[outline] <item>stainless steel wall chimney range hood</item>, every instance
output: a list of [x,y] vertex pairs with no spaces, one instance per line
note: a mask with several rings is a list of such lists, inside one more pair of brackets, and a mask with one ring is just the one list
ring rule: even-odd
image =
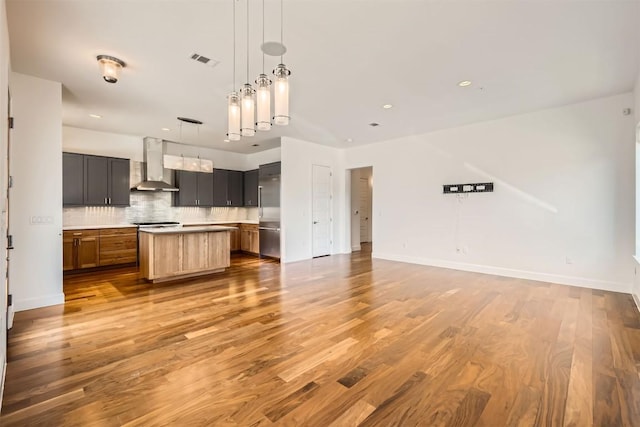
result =
[[134,189],[141,191],[177,191],[179,190],[164,180],[164,172],[163,159],[165,143],[162,139],[146,137],[143,140],[143,156],[144,164],[142,177],[143,181]]

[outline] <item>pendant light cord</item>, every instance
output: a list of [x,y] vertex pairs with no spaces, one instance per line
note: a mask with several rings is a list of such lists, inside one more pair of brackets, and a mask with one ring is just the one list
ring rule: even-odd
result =
[[247,38],[246,42],[247,46],[247,83],[249,83],[249,6],[250,0],[247,0]]
[[[281,45],[284,46],[283,41],[283,4],[283,0],[281,0]],[[280,62],[283,63],[283,55],[281,55],[281,59]]]
[[[266,1],[262,0],[262,44],[264,47],[265,37],[265,2]],[[265,55],[263,50],[262,57],[262,74],[265,74]]]
[[236,74],[236,1],[238,0],[232,0],[233,2],[233,91],[235,91],[236,86],[236,82],[235,78]]

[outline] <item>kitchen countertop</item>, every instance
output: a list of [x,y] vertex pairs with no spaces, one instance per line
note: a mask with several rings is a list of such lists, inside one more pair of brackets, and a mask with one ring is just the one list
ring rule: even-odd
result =
[[73,230],[96,229],[119,228],[137,228],[137,225],[127,223],[125,224],[120,224],[98,225],[89,225],[67,226],[63,226],[62,230],[67,231]]
[[253,224],[258,225],[260,221],[256,220],[217,220],[215,221],[211,221],[189,222],[182,222],[182,225],[187,226],[206,225],[210,225],[231,224],[229,223],[238,224]]
[[140,229],[139,231],[142,233],[157,234],[184,234],[188,233],[209,232],[216,232],[229,231],[236,230],[236,227],[230,227],[211,225],[213,226],[204,226],[182,227],[171,227],[149,228]]

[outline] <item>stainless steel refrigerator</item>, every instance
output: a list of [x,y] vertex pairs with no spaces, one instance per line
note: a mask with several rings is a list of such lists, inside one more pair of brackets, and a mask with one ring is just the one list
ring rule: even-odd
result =
[[259,234],[260,256],[280,259],[280,198],[281,176],[281,163],[277,162],[259,166],[259,172],[258,202],[259,226]]

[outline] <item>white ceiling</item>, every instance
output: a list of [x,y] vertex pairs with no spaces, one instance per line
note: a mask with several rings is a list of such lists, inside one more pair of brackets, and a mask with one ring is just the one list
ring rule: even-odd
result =
[[[283,60],[291,70],[291,125],[226,144],[226,94],[232,90],[232,0],[121,0],[7,0],[13,71],[62,82],[65,125],[132,135],[151,136],[248,154],[278,145],[278,136],[289,136],[338,147],[369,143],[625,92],[631,90],[640,65],[640,1],[531,1],[285,0],[284,42],[289,49]],[[261,69],[261,0],[251,0],[250,77],[252,84]],[[237,1],[238,42],[237,88],[246,81],[246,0]],[[102,81],[95,58],[99,53],[115,56],[128,63],[116,85]],[[279,1],[266,0],[266,40],[279,40]],[[194,52],[221,61],[214,69],[189,59]],[[180,136],[177,115],[203,120],[203,126],[184,126]],[[266,68],[269,73],[278,61],[267,56]],[[458,88],[457,81],[472,80],[472,87]],[[381,108],[386,102],[395,105],[390,111]],[[102,119],[90,118],[89,113],[103,115]],[[373,121],[381,124],[376,129],[367,125]]]

